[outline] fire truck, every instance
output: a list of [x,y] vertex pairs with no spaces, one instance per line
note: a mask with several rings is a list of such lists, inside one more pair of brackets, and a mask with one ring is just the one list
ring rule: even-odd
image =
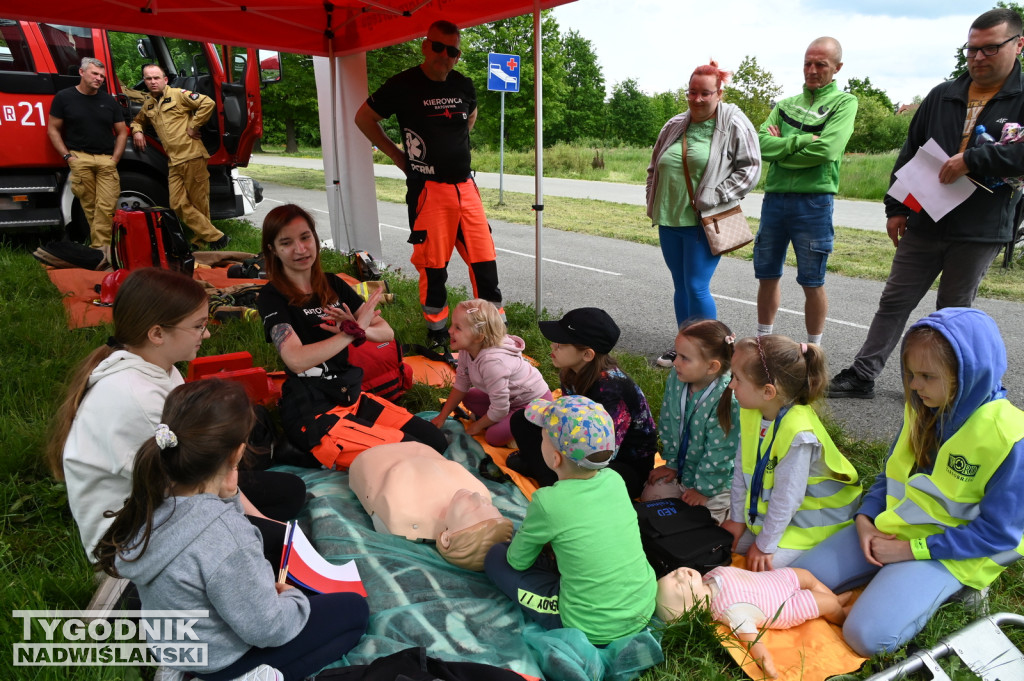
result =
[[[78,84],[80,63],[84,57],[95,57],[106,65],[106,89],[121,105],[128,125],[148,96],[142,81],[141,66],[152,63],[161,64],[168,76],[170,85],[207,95],[217,103],[217,113],[200,131],[209,154],[211,217],[219,219],[248,215],[262,199],[261,187],[252,179],[238,174],[237,168],[247,166],[253,146],[262,133],[261,86],[280,79],[280,58],[276,53],[178,39],[0,18],[0,232],[64,230],[71,239],[84,240],[89,232],[85,217],[70,189],[67,165],[51,144],[46,133],[49,108],[56,91]],[[134,150],[131,138],[118,167],[121,186],[118,207],[169,206],[166,156],[154,131],[147,129],[147,149]]]

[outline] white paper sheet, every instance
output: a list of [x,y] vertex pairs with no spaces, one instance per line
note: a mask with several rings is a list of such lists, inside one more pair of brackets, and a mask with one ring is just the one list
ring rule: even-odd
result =
[[930,139],[918,151],[911,160],[896,172],[899,183],[911,193],[933,220],[939,220],[968,198],[977,188],[965,175],[950,184],[939,183],[939,173],[942,166],[950,157],[945,153],[934,139]]

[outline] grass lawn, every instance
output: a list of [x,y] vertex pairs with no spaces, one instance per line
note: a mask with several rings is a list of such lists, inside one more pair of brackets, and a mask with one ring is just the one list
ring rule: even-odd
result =
[[[92,572],[81,549],[76,528],[67,507],[64,485],[53,481],[43,465],[42,450],[67,377],[78,361],[107,339],[109,328],[68,330],[58,293],[26,248],[0,242],[0,313],[8,324],[0,340],[0,425],[0,508],[0,565],[3,577],[0,592],[0,610],[10,612],[16,609],[75,609],[85,607],[93,590]],[[739,679],[744,678],[717,642],[705,616],[694,616],[664,631],[665,663],[643,674],[644,681]],[[253,352],[258,362],[275,369],[280,363],[274,350],[264,342],[259,321],[233,320],[211,329],[212,337],[203,344],[202,355],[245,350]],[[151,679],[154,670],[125,667],[30,668],[6,666],[5,679]],[[422,326],[414,282],[389,275],[397,301],[382,310],[400,338],[418,338]],[[526,339],[528,353],[541,361],[541,369],[552,386],[558,382],[531,306],[515,303],[507,307],[510,331]],[[885,443],[852,441],[832,426],[837,445],[851,458],[868,483],[888,450]],[[657,413],[666,373],[650,367],[643,356],[618,355],[625,370],[639,383]],[[913,644],[927,647],[973,618],[959,605],[946,605]],[[1021,569],[1018,564],[996,583],[991,596],[993,610],[1023,611]],[[245,222],[229,221],[218,223],[240,250],[258,251],[258,233]],[[408,407],[414,411],[436,409],[441,390],[419,386],[409,393]],[[21,621],[5,616],[0,622],[1,639],[11,643],[22,640]],[[907,654],[902,651],[871,662],[868,669],[850,678],[862,678]],[[327,253],[324,264],[334,272],[346,266],[344,257]],[[465,292],[452,291],[452,300],[463,297]]]
[[[595,235],[653,245],[658,245],[657,229],[652,227],[643,207],[595,200],[558,197],[546,197],[544,211],[544,225],[549,228]],[[828,271],[846,276],[886,281],[895,249],[885,233],[838,227],[836,231],[835,250],[828,263]],[[516,224],[535,225],[532,194],[504,191],[504,204],[498,206],[498,190],[481,188],[480,192],[489,218]],[[979,296],[1024,303],[1024,267],[1001,268],[1002,256],[1000,252],[979,288]],[[324,191],[322,171],[252,164],[245,172],[258,180]],[[377,199],[395,203],[404,203],[405,187],[403,180],[376,178]],[[725,256],[752,260],[753,244]],[[752,229],[756,230],[759,222],[756,218],[747,217]],[[787,261],[790,266],[797,265],[791,249]]]
[[[651,149],[632,147],[586,147],[559,143],[544,150],[544,176],[636,184],[645,184],[647,168],[651,159]],[[897,153],[893,151],[880,154],[846,154],[843,160],[838,198],[882,200],[889,186],[889,178]],[[533,175],[535,167],[534,150],[504,150],[504,172],[510,174]],[[476,171],[497,173],[499,169],[499,149],[475,148],[473,152],[473,164]],[[285,154],[276,147],[266,146],[263,152],[277,155],[319,158],[323,154],[320,148],[300,148],[299,153]],[[374,163],[392,164],[390,158],[377,150],[374,154]],[[604,168],[593,168],[592,163],[599,150],[604,162]],[[763,190],[764,175],[756,190]]]

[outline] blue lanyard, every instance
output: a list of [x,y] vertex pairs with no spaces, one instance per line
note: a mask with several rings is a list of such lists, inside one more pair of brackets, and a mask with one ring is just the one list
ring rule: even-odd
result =
[[[718,377],[707,386],[697,399],[690,414],[690,418],[686,418],[685,410],[685,406],[681,407],[683,414],[683,422],[682,431],[680,437],[680,444],[676,459],[677,480],[681,479],[688,452],[689,437],[690,429],[690,422],[696,414],[699,407],[706,400],[717,384],[721,377]],[[684,396],[688,391],[688,383],[685,389]]]
[[783,417],[789,410],[791,405],[787,405],[781,408],[772,426],[772,435],[767,448],[762,455],[761,448],[764,439],[759,439],[757,457],[751,482],[750,497],[750,503],[748,511],[749,524],[753,525],[757,517],[757,508],[763,489],[764,478],[770,458],[770,454]]

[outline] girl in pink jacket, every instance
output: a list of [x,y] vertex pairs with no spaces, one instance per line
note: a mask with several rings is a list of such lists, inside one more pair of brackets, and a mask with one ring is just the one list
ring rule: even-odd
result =
[[488,444],[501,447],[512,441],[509,420],[514,412],[523,409],[536,398],[552,399],[551,393],[540,372],[523,357],[524,341],[517,336],[509,335],[498,310],[492,303],[479,299],[460,302],[454,310],[449,331],[451,349],[458,352],[458,366],[452,391],[437,417],[432,421],[438,428],[461,401],[477,418],[466,429],[471,436],[486,430],[485,438]]

